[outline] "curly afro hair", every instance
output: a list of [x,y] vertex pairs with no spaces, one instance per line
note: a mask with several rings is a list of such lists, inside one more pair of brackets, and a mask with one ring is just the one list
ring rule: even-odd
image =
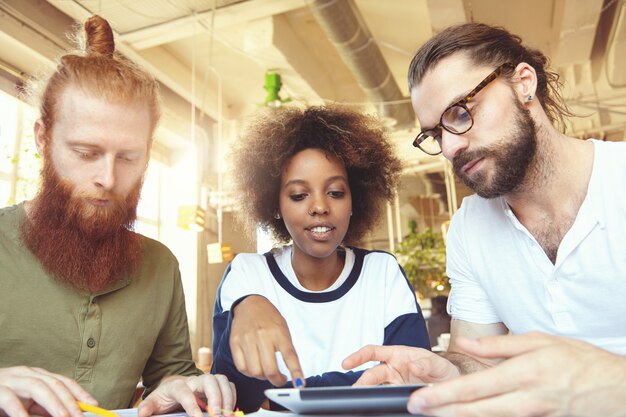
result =
[[270,232],[279,243],[288,243],[291,239],[283,220],[274,217],[278,211],[281,174],[288,161],[296,154],[306,149],[318,149],[339,159],[346,167],[352,198],[353,212],[349,228],[344,240],[344,244],[355,244],[369,231],[373,228],[379,219],[385,200],[393,199],[402,166],[378,119],[372,116],[364,115],[345,106],[329,105],[302,109],[291,107],[273,111],[269,110],[258,113],[248,124],[240,141],[232,149],[235,196],[239,204],[239,215],[252,232],[258,225]]

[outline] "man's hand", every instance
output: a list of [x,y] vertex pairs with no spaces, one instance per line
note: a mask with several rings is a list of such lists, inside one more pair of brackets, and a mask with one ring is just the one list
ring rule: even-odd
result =
[[287,323],[276,307],[264,297],[254,295],[246,298],[235,307],[230,339],[230,346],[234,362],[238,370],[247,376],[270,381],[275,386],[283,386],[288,378],[279,371],[275,352],[280,352],[286,365],[290,372],[291,379],[295,386],[302,386],[304,382],[304,377],[298,357],[292,342]]
[[0,416],[19,417],[27,417],[32,414],[55,417],[83,417],[83,414],[75,401],[81,401],[93,405],[97,405],[97,401],[74,381],[69,378],[49,372],[43,369],[22,366],[0,369]]
[[223,375],[204,374],[204,375],[187,377],[181,376],[171,376],[164,379],[160,384],[138,407],[138,417],[146,417],[156,414],[162,414],[183,408],[188,415],[194,417],[203,417],[204,407],[213,409],[217,414],[221,414],[223,410],[232,410],[236,402],[236,395],[235,386]]
[[469,355],[487,359],[502,358],[507,360],[491,368],[418,390],[410,397],[408,408],[410,412],[443,417],[456,416],[506,417],[511,416],[581,416],[592,417],[623,416],[625,408],[626,376],[626,357],[613,354],[591,345],[580,341],[537,333],[531,333],[523,335],[489,337],[478,340],[459,338],[457,347]]
[[351,369],[369,361],[378,361],[382,363],[367,370],[354,385],[376,385],[386,383],[398,384],[429,383],[442,381],[459,376],[459,370],[453,363],[426,349],[404,346],[382,346],[368,345],[346,358],[342,363],[343,369]]

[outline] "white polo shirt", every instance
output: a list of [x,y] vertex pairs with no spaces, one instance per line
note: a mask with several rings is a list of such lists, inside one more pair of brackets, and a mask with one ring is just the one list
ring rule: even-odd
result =
[[448,309],[453,318],[479,324],[504,323],[512,333],[539,331],[581,339],[616,353],[626,354],[626,142],[603,142],[594,140],[594,162],[587,195],[570,230],[565,235],[559,247],[555,264],[551,262],[537,241],[517,219],[503,198],[485,199],[475,195],[464,199],[461,207],[454,217],[447,238],[447,274],[451,281],[452,289],[449,299]]

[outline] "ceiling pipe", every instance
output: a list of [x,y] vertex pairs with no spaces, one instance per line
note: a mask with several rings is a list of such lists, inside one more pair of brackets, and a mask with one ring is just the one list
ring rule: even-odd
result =
[[[368,29],[353,0],[309,0],[308,3],[317,21],[338,50],[342,59],[351,70],[370,101],[374,102],[380,116],[394,119],[396,128],[410,128],[415,126],[415,117],[410,103],[402,100],[406,100],[399,88],[377,44]],[[387,104],[383,102],[395,102]]]

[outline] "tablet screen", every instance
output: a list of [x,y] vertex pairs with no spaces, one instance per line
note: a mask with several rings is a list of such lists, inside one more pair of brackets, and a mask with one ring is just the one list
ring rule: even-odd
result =
[[269,399],[291,411],[301,414],[355,414],[408,413],[406,408],[408,399],[411,393],[417,389],[422,388],[425,384],[415,385],[385,385],[361,387],[346,386],[342,387],[319,387],[298,389],[294,388],[266,389],[265,394]]

